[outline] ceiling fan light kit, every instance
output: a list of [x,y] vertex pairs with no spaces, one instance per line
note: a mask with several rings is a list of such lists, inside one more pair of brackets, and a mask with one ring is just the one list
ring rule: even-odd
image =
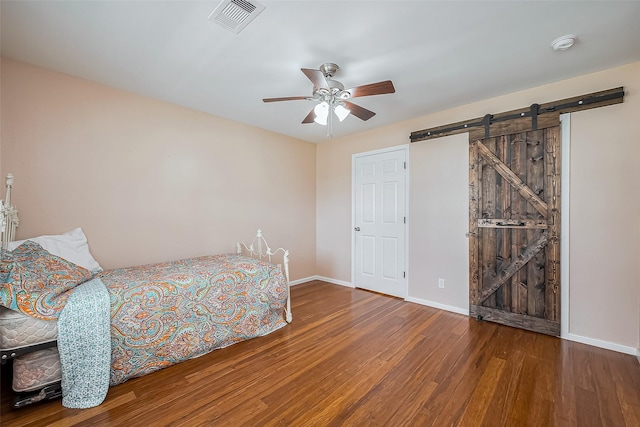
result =
[[334,112],[340,121],[341,122],[350,114],[350,110],[345,107],[343,103],[338,103],[334,108]]
[[349,101],[350,98],[395,93],[395,88],[390,80],[359,86],[345,90],[343,84],[333,78],[339,70],[339,66],[333,63],[325,63],[320,66],[318,70],[304,68],[300,69],[314,85],[312,96],[300,96],[262,99],[266,103],[271,102],[295,100],[308,100],[319,103],[311,111],[301,123],[316,123],[329,126],[328,136],[331,136],[332,112],[342,123],[349,115],[353,115],[364,121],[373,117],[375,113]]
[[314,107],[314,111],[315,115],[314,122],[323,125],[327,125],[327,121],[329,113],[329,104],[326,102],[321,102]]

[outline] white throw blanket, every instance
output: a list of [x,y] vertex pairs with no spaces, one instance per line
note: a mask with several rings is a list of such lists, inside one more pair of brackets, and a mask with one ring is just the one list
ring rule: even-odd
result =
[[99,405],[105,398],[109,388],[111,353],[110,326],[110,299],[107,287],[97,278],[77,286],[70,295],[68,300],[58,319],[58,348],[60,356],[62,371],[62,391],[63,395],[62,404],[68,408],[87,408]]

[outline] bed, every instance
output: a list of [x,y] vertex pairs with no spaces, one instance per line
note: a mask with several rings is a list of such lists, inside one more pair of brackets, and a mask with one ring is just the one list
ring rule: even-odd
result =
[[[94,407],[103,400],[109,387],[244,340],[268,334],[292,321],[289,287],[288,252],[282,248],[272,251],[259,229],[249,246],[238,242],[235,253],[215,255],[120,269],[103,270],[90,253],[84,232],[78,228],[62,235],[44,236],[17,242],[13,238],[18,222],[17,209],[10,203],[13,177],[7,176],[7,198],[0,202],[2,229],[0,304],[0,356],[3,362],[13,362],[13,389],[17,394],[16,407],[62,395],[64,407]],[[273,264],[272,259],[281,259],[281,264]]]

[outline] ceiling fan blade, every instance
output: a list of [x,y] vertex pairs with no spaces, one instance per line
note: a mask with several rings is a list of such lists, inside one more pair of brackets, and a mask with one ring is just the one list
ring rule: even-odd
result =
[[364,121],[368,120],[376,114],[376,113],[360,106],[355,104],[348,101],[343,101],[346,108],[350,110],[350,113]]
[[304,124],[313,123],[316,115],[314,109],[312,109],[302,122],[302,124]]
[[301,70],[313,83],[315,88],[329,88],[328,84],[324,75],[320,70],[301,68]]
[[294,100],[305,100],[310,98],[306,96],[295,96],[293,97],[288,97],[272,98],[268,98],[262,100],[266,103],[271,102],[287,101]]
[[390,80],[374,83],[360,86],[346,90],[351,94],[351,98],[358,97],[376,95],[382,94],[395,93],[395,89],[392,82]]

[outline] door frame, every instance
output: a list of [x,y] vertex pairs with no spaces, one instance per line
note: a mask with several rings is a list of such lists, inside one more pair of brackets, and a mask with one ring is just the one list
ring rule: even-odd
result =
[[561,193],[560,208],[562,213],[561,220],[560,266],[561,272],[560,283],[561,281],[560,308],[560,338],[569,339],[570,329],[570,221],[570,173],[571,155],[570,151],[571,143],[571,113],[560,114],[561,162]]
[[409,169],[410,162],[409,159],[410,149],[409,151],[410,144],[403,144],[386,148],[352,154],[352,188],[351,225],[350,229],[351,235],[351,283],[352,287],[356,288],[356,246],[354,228],[356,225],[356,213],[355,209],[356,201],[356,159],[367,156],[372,155],[382,154],[395,151],[404,151],[406,164],[405,183],[405,211],[406,223],[404,229],[405,234],[404,239],[405,240],[404,249],[405,254],[404,261],[404,270],[406,273],[402,299],[408,299],[408,286],[410,274],[409,271],[409,229],[410,225],[409,206],[410,197],[409,192],[410,188]]

